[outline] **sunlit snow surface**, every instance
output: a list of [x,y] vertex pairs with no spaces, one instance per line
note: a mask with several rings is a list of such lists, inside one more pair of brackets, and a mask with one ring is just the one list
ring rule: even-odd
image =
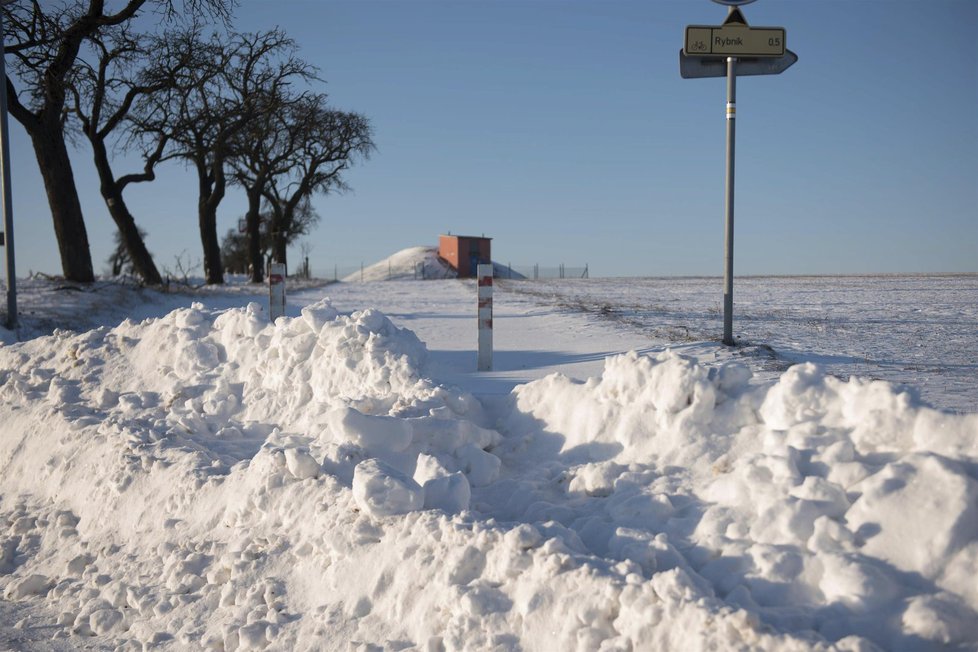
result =
[[[852,375],[881,379],[903,385],[936,407],[965,412],[978,412],[978,276],[974,275],[849,276],[845,277],[755,277],[735,279],[734,335],[741,343],[772,348],[771,364],[758,367],[783,370],[795,362],[817,362],[830,373],[845,379]],[[719,340],[723,329],[721,280],[698,278],[562,279],[510,284],[513,291],[596,314],[646,332],[655,340],[678,343],[703,340]]]
[[[607,280],[498,283],[496,298],[496,370],[475,373],[475,288],[471,281],[353,283],[293,291],[287,317],[269,325],[260,293],[247,288],[164,295],[106,285],[85,289],[26,282],[24,342],[0,345],[0,644],[13,649],[336,650],[703,650],[710,649],[973,650],[978,644],[978,418],[967,379],[975,375],[976,276],[741,280],[735,331],[748,343],[730,350],[713,341],[720,322],[715,280]],[[873,377],[915,385],[901,367],[924,366],[921,396]],[[42,335],[60,323],[80,330]]]

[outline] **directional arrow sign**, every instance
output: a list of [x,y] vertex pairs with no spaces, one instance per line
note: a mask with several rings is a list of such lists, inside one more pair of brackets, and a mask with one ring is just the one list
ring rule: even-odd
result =
[[711,26],[691,25],[686,27],[684,51],[687,56],[781,57],[785,55],[786,36],[785,29],[780,27],[752,27],[736,23],[729,23],[719,26]]
[[[792,51],[786,49],[784,56],[776,58],[738,58],[736,72],[737,76],[745,76],[779,74],[798,61],[798,56]],[[688,78],[726,77],[727,73],[727,66],[725,58],[715,57],[689,56],[684,52],[680,50],[680,69],[681,77]]]

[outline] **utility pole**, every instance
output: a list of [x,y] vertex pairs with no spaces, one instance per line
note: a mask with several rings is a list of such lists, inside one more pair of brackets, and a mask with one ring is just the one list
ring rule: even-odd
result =
[[3,225],[3,242],[5,249],[7,288],[7,314],[6,327],[11,330],[16,330],[18,323],[18,317],[16,297],[16,277],[14,249],[13,213],[11,187],[9,141],[6,86],[5,53],[3,38],[3,20],[2,7],[9,5],[16,0],[0,0],[0,151],[0,193],[2,197]]

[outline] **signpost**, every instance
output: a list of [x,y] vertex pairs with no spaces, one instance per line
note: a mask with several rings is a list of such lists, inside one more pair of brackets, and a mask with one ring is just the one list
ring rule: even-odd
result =
[[686,27],[684,45],[680,53],[680,73],[683,78],[727,77],[725,207],[724,285],[723,344],[731,346],[735,344],[732,331],[733,290],[735,138],[736,106],[736,76],[741,75],[779,74],[799,60],[797,55],[786,48],[786,31],[780,27],[750,27],[738,7],[754,0],[713,0],[729,7],[727,19],[719,26],[690,25]]
[[785,54],[785,29],[778,27],[752,27],[734,22],[727,22],[720,26],[686,26],[684,51],[689,55],[714,55],[744,57],[779,57]]
[[[796,62],[798,58],[794,52],[787,50],[782,57],[772,58],[758,58],[748,59],[738,58],[736,70],[737,76],[746,76],[779,74]],[[711,58],[696,56],[685,56],[681,51],[680,56],[680,70],[682,78],[725,77],[727,72],[726,58]]]

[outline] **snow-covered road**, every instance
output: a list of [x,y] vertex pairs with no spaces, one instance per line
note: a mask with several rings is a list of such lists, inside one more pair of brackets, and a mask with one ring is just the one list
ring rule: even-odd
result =
[[672,348],[708,363],[738,358],[748,364],[759,379],[772,380],[794,363],[813,362],[846,381],[852,375],[895,382],[936,407],[961,412],[978,412],[978,394],[974,380],[978,375],[978,275],[915,275],[907,276],[817,277],[772,277],[739,279],[736,286],[735,333],[742,346],[732,351],[718,344],[722,326],[720,280],[706,278],[507,281],[497,279],[495,307],[495,371],[490,374],[475,374],[476,324],[475,283],[450,281],[436,291],[411,282],[345,283],[293,296],[295,303],[303,304],[327,295],[342,309],[351,310],[361,305],[377,306],[397,323],[416,331],[432,352],[435,373],[448,382],[478,382],[478,392],[508,391],[517,384],[557,371],[581,379],[597,375],[606,355],[632,350],[647,352]]

